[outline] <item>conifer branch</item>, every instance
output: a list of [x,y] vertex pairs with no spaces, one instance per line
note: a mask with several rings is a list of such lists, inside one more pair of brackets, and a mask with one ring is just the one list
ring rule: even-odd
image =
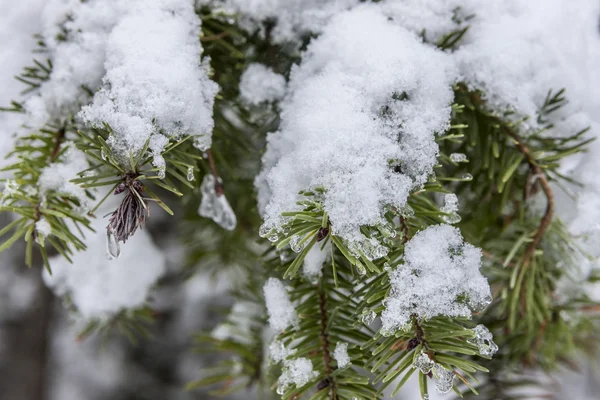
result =
[[322,278],[321,284],[317,286],[318,297],[319,299],[320,323],[320,336],[323,355],[323,362],[327,376],[319,384],[318,389],[322,389],[321,385],[325,387],[329,386],[330,390],[330,396],[331,400],[337,400],[337,388],[335,380],[333,376],[332,358],[329,350],[330,346],[327,330],[328,322],[326,292],[325,294],[323,287],[324,282]]
[[547,201],[546,209],[532,242],[527,247],[524,254],[523,265],[528,266],[535,251],[538,247],[553,218],[554,212],[554,196],[546,175],[537,163],[530,150],[521,138],[513,131],[505,127],[504,130],[511,138],[513,138],[517,147],[525,157],[527,162],[537,178],[538,178]]

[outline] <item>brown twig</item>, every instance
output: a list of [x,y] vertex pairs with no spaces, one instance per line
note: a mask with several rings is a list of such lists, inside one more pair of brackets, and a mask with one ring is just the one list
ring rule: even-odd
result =
[[63,127],[58,130],[54,139],[54,146],[52,151],[50,155],[50,162],[52,163],[57,160],[56,159],[60,151],[61,145],[65,137],[66,131],[67,130]]
[[208,149],[206,152],[211,172],[215,179],[215,191],[218,197],[224,194],[223,186],[221,178],[219,176],[211,149]]
[[319,300],[319,305],[321,328],[320,334],[324,365],[327,376],[322,382],[326,382],[330,389],[331,400],[337,400],[336,387],[335,381],[333,377],[333,372],[332,361],[329,347],[330,345],[328,335],[326,331],[327,329],[328,321],[326,303],[326,296],[320,285],[317,288]]
[[552,220],[554,213],[554,196],[546,175],[538,164],[530,150],[521,138],[513,131],[505,127],[504,131],[514,140],[516,145],[519,150],[525,157],[532,171],[539,181],[547,201],[546,209],[532,242],[527,247],[525,251],[523,264],[525,267],[529,265],[535,251],[538,247]]
[[207,36],[201,37],[200,40],[202,42],[208,42],[218,40],[228,36],[230,33],[226,31],[225,31],[218,34]]

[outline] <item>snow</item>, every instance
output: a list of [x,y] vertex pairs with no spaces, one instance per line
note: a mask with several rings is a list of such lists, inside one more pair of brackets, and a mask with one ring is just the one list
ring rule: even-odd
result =
[[[212,109],[218,86],[208,78],[208,65],[206,61],[200,62],[202,48],[198,37],[200,33],[200,21],[194,10],[192,2],[185,0],[154,0],[142,2],[131,2],[129,12],[122,17],[107,37],[105,73],[102,88],[96,93],[92,104],[83,108],[80,115],[89,125],[101,127],[103,122],[108,123],[114,131],[109,142],[113,151],[126,163],[129,151],[136,155],[152,135],[163,135],[177,138],[186,135],[194,135],[199,147],[205,148],[210,147],[213,124]],[[152,151],[156,154],[163,150],[167,140],[157,141]],[[154,162],[159,167],[163,165],[163,161],[159,159]]]
[[68,149],[57,163],[55,162],[43,168],[40,176],[38,180],[39,191],[41,196],[50,191],[54,191],[66,194],[78,200],[80,204],[79,211],[81,214],[87,212],[91,201],[87,196],[85,190],[78,185],[69,181],[78,177],[78,173],[88,168],[88,162],[85,153],[75,148],[74,143],[65,143],[62,147],[68,147]]
[[47,237],[51,234],[52,230],[50,223],[44,218],[42,216],[35,224],[35,229],[37,234],[43,237]]
[[350,365],[351,361],[347,351],[348,343],[342,342],[337,342],[334,352],[333,357],[337,361],[338,368],[344,368]]
[[200,216],[212,219],[216,223],[224,229],[231,231],[234,230],[237,224],[237,220],[236,216],[224,194],[217,194],[215,187],[216,181],[215,177],[209,173],[205,175],[200,187],[202,195],[201,203],[198,212]]
[[274,21],[275,25],[271,33],[272,40],[277,43],[301,41],[302,36],[311,33],[319,33],[331,17],[358,4],[360,0],[338,0],[334,1],[326,0],[201,0],[200,3],[209,4],[225,13],[239,16],[238,21],[248,32],[261,31],[264,35],[265,22]]
[[[58,297],[68,295],[83,319],[107,319],[121,311],[143,307],[152,288],[165,271],[165,256],[152,242],[147,232],[139,231],[130,239],[131,244],[123,249],[119,258],[110,261],[105,257],[106,221],[98,218],[91,223],[96,233],[88,233],[86,238],[87,250],[74,253],[72,264],[60,256],[51,257],[50,262],[52,276],[44,269],[43,276],[44,282]],[[107,209],[101,209],[98,214],[101,215]]]
[[[78,111],[81,106],[89,101],[89,94],[82,87],[93,91],[100,85],[104,70],[107,37],[110,31],[124,10],[125,1],[116,1],[107,6],[106,2],[101,0],[92,0],[85,2],[70,0],[51,0],[46,3],[42,13],[42,36],[47,48],[47,54],[42,55],[52,59],[53,68],[49,80],[43,83],[38,92],[26,101],[25,107],[29,114],[27,123],[34,128],[39,128],[49,122],[62,122]],[[59,34],[64,36],[66,31],[66,40],[58,40]]]
[[276,363],[283,361],[290,356],[296,353],[296,349],[291,349],[287,347],[281,342],[277,340],[273,340],[269,346],[269,355],[272,361]]
[[[383,330],[390,333],[403,328],[410,322],[412,314],[424,320],[441,315],[451,317],[471,317],[471,310],[481,310],[491,302],[490,288],[486,278],[479,271],[481,264],[481,250],[464,242],[459,230],[449,225],[442,224],[429,227],[417,233],[406,245],[404,258],[405,263],[397,266],[390,274],[391,292],[385,300],[385,308],[381,317]],[[462,297],[466,298],[461,301],[457,301]]]
[[304,259],[303,269],[303,273],[306,278],[312,282],[316,282],[322,274],[323,264],[326,262],[327,258],[331,253],[331,246],[329,242],[321,249],[322,243],[317,243],[309,250]]
[[275,72],[270,68],[262,64],[256,63],[251,63],[242,74],[239,87],[242,100],[249,105],[257,105],[264,102],[271,102],[280,100],[285,95],[286,81],[284,76]]
[[299,320],[298,316],[292,303],[290,300],[286,287],[281,280],[274,278],[269,278],[263,287],[266,305],[269,316],[269,323],[272,329],[277,332],[280,333],[291,327],[297,327]]
[[252,329],[258,326],[263,310],[255,303],[248,301],[237,301],[233,306],[227,318],[227,321],[215,327],[211,333],[211,336],[220,340],[230,340],[244,344],[249,344],[252,337]]
[[307,384],[311,380],[316,378],[318,376],[318,372],[314,371],[311,361],[307,358],[303,357],[285,361],[283,370],[278,380],[277,393],[281,395],[287,388],[293,384],[297,389]]
[[[268,227],[280,228],[282,221],[280,213],[298,209],[299,191],[323,186],[325,190],[323,202],[332,223],[333,233],[351,242],[365,241],[358,227],[385,223],[383,216],[385,205],[403,207],[411,190],[419,187],[426,181],[436,162],[438,147],[434,140],[435,134],[444,132],[448,128],[453,94],[451,85],[457,75],[449,55],[425,44],[414,34],[388,20],[375,4],[366,4],[336,15],[320,36],[311,42],[299,66],[293,69],[288,86],[289,93],[282,103],[281,124],[279,131],[269,135],[261,173],[256,179],[259,195],[259,205]],[[389,163],[401,164],[402,173],[394,172]]]

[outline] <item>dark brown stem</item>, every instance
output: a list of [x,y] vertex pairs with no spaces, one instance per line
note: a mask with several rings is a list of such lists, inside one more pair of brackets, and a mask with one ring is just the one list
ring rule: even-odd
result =
[[532,171],[539,181],[547,201],[546,209],[532,242],[526,248],[523,261],[524,267],[528,266],[543,237],[551,223],[554,213],[554,196],[546,175],[538,164],[530,150],[521,138],[514,132],[507,128],[503,130],[514,140],[516,145],[519,150],[525,157]]
[[225,31],[218,34],[207,36],[205,36],[201,38],[200,39],[201,42],[206,42],[218,40],[228,36],[229,34],[230,33]]
[[52,151],[50,155],[50,161],[51,163],[55,161],[60,151],[60,148],[63,141],[65,137],[66,131],[64,127],[57,131],[56,135],[54,139],[54,146]]
[[402,241],[403,244],[406,244],[410,239],[409,230],[408,226],[404,217],[400,217],[399,220],[400,220],[401,230],[403,234]]
[[215,179],[215,191],[218,197],[224,194],[221,178],[219,176],[211,149],[208,149],[206,152],[211,172]]
[[328,382],[330,390],[331,400],[337,400],[337,389],[333,375],[332,358],[329,349],[330,344],[327,332],[328,318],[326,304],[326,295],[320,284],[317,288],[319,300],[319,307],[321,323],[321,327],[320,336],[323,354],[323,359],[327,377],[325,378]]

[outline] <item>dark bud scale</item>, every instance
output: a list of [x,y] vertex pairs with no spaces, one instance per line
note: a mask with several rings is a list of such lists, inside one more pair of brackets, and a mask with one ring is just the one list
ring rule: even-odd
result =
[[326,238],[329,232],[329,227],[324,227],[326,228],[320,228],[317,234],[317,241],[319,242]]

